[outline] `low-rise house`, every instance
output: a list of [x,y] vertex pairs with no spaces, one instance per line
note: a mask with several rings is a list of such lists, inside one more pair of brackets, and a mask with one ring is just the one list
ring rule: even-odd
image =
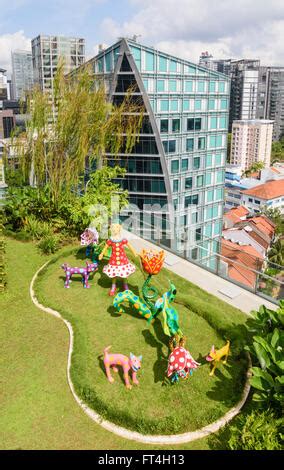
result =
[[253,188],[242,191],[241,204],[248,208],[251,212],[258,213],[260,212],[261,208],[268,208],[279,209],[283,215],[284,213],[284,179],[279,180],[273,180],[257,186]]

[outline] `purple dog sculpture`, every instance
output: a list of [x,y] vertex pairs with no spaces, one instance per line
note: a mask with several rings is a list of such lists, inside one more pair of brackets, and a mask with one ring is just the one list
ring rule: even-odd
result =
[[71,267],[66,263],[65,263],[61,266],[64,270],[66,274],[66,277],[64,287],[66,288],[70,288],[70,281],[73,274],[81,274],[82,278],[82,281],[84,285],[84,288],[90,288],[90,286],[88,282],[88,280],[90,273],[97,271],[98,267],[98,263],[89,263],[87,260],[86,265],[86,267]]

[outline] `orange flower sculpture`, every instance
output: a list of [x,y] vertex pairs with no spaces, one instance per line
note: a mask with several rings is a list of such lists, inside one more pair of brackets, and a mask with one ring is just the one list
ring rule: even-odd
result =
[[150,250],[143,249],[140,255],[142,262],[142,264],[144,271],[151,275],[154,275],[159,273],[163,265],[165,257],[165,253],[162,249],[160,252],[149,249]]

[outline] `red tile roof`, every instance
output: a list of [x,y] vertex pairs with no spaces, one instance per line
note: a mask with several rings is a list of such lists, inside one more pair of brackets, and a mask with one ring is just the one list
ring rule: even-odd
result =
[[272,180],[260,185],[250,189],[242,191],[243,194],[258,197],[258,198],[267,200],[274,199],[278,197],[284,196],[284,180]]
[[275,231],[275,225],[270,219],[263,215],[259,216],[256,216],[249,219],[248,220],[249,222],[253,224],[261,231],[267,235],[272,239],[274,235]]
[[263,262],[263,259],[259,253],[251,246],[247,245],[241,246],[228,240],[222,239],[221,249],[221,253],[226,259],[222,260],[228,264],[228,276],[234,280],[251,288],[255,288],[256,278],[256,274],[253,270],[260,270]]
[[238,206],[238,207],[230,209],[229,211],[224,214],[224,218],[225,217],[229,219],[234,223],[235,223],[241,220],[241,217],[244,217],[249,214],[249,210],[246,207],[242,206]]

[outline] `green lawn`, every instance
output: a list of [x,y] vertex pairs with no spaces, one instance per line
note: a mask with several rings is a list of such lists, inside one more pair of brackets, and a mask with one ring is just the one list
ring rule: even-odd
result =
[[[164,344],[165,338],[157,321],[154,331],[148,328],[145,320],[128,313],[120,317],[115,316],[110,307],[110,300],[107,294],[107,281],[96,274],[91,289],[87,290],[74,280],[69,290],[63,288],[63,272],[60,268],[61,260],[51,266],[40,279],[38,290],[51,307],[62,307],[64,316],[72,321],[75,333],[75,350],[72,373],[76,387],[95,390],[96,407],[111,402],[106,411],[115,419],[113,401],[117,401],[115,409],[123,411],[122,419],[131,427],[137,426],[136,412],[141,417],[139,427],[152,425],[155,433],[158,421],[163,429],[167,423],[169,430],[175,430],[177,426],[183,430],[195,429],[223,414],[235,402],[242,387],[240,374],[243,364],[235,354],[230,359],[228,367],[223,365],[212,380],[208,375],[208,365],[203,365],[188,382],[181,383],[175,387],[162,387],[161,382],[168,352]],[[62,322],[36,309],[30,301],[28,287],[34,272],[47,259],[39,255],[34,245],[8,240],[7,252],[9,264],[8,275],[8,291],[1,297],[1,342],[4,353],[1,364],[2,394],[1,403],[3,411],[0,418],[1,448],[8,449],[121,449],[156,448],[121,439],[92,422],[80,409],[73,399],[66,380],[66,365],[68,346],[68,333]],[[187,347],[197,360],[208,351],[213,340],[218,347],[224,342],[219,333],[230,330],[230,336],[238,337],[246,316],[171,273],[170,278],[181,283],[176,300],[185,305],[177,305],[181,318],[182,326],[188,338]],[[99,355],[107,344],[112,344],[114,352],[143,354],[143,367],[140,375],[141,385],[127,392],[118,376],[113,386],[108,383],[100,366]],[[212,446],[209,438],[178,447],[193,449],[207,449]],[[141,275],[138,271],[130,280],[131,287],[141,283]],[[164,272],[159,279],[159,286],[162,290],[167,284],[168,273]],[[192,420],[183,419],[184,406],[191,407]],[[216,309],[215,319],[211,317]],[[216,331],[212,326],[216,321]],[[75,259],[71,256],[65,259]]]

